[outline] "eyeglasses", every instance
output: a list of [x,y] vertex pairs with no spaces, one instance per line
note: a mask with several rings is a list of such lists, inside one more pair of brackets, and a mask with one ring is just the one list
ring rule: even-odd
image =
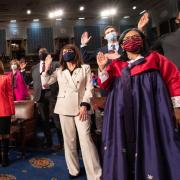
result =
[[128,36],[123,39],[123,42],[127,40],[139,38],[141,38],[141,36],[139,35],[134,35],[132,36]]

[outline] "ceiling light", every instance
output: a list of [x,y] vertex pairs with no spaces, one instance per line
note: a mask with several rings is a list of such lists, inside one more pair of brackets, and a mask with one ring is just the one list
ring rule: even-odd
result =
[[130,16],[125,16],[122,18],[126,19],[130,18]]
[[101,12],[101,16],[103,17],[107,17],[115,15],[117,13],[116,9],[112,8],[110,9],[106,9],[102,11]]
[[100,18],[104,19],[108,19],[108,17],[104,16]]
[[115,15],[116,13],[116,9],[110,9],[110,15]]
[[146,12],[146,10],[143,10],[143,11],[138,14],[142,14]]
[[80,20],[84,20],[86,18],[82,17],[77,18]]
[[105,11],[101,11],[101,15],[102,17],[107,16],[108,13],[107,10],[103,10]]
[[27,10],[27,14],[31,14],[31,10]]
[[53,13],[49,13],[49,18],[53,18],[54,14],[53,16]]
[[38,19],[33,19],[34,22],[38,22],[40,20]]
[[57,18],[56,21],[62,21],[62,18]]
[[138,7],[135,6],[133,6],[132,9],[134,10]]
[[84,6],[80,6],[79,10],[82,11],[84,11],[85,7],[84,9]]
[[11,23],[16,23],[16,20],[10,20]]
[[49,18],[54,18],[59,17],[63,15],[63,10],[57,10],[49,13]]

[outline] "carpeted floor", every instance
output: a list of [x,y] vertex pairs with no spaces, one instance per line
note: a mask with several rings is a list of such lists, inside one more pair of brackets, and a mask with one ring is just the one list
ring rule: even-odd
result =
[[[0,180],[67,180],[69,179],[68,174],[67,165],[66,167],[64,152],[63,150],[55,152],[56,151],[42,149],[30,148],[26,154],[26,158],[22,159],[19,152],[17,152],[15,148],[11,148],[10,153],[9,151],[10,162],[10,166],[6,167],[1,167],[0,165]],[[84,169],[82,160],[80,155],[81,176],[75,179],[80,180],[86,180],[86,174]],[[58,141],[56,137],[54,141]]]
[[[10,150],[10,158],[11,162],[10,166],[6,167],[0,167],[0,180],[15,180],[13,179],[22,180],[68,180],[68,173],[66,165],[63,151],[57,152],[47,152],[49,151],[40,152],[40,151],[35,153],[33,152],[28,152],[26,159],[21,159],[19,154],[14,150]],[[86,180],[86,175],[83,166],[82,160],[80,160],[81,168],[82,175],[81,176],[76,179],[78,180]]]

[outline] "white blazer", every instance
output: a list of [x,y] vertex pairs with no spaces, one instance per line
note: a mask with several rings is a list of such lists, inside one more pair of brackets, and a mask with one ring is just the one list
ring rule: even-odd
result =
[[59,87],[59,92],[58,94],[54,112],[57,114],[74,116],[78,115],[80,108],[80,106],[81,102],[85,102],[90,104],[90,99],[92,96],[93,86],[91,80],[91,72],[90,67],[91,66],[83,64],[85,65],[81,65],[81,68],[76,68],[73,73],[72,76],[70,73],[68,69],[62,70],[62,68],[61,67],[56,69],[56,70],[52,75],[48,75],[48,74],[44,72],[41,76],[41,80],[43,85],[46,84],[50,85],[58,81]]

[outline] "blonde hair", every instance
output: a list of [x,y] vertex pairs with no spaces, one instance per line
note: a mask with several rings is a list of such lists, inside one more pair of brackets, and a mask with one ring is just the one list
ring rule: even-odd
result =
[[15,64],[16,64],[18,68],[20,67],[19,62],[17,59],[13,59],[10,61],[10,65]]
[[0,59],[0,75],[4,74],[4,66],[2,61]]

